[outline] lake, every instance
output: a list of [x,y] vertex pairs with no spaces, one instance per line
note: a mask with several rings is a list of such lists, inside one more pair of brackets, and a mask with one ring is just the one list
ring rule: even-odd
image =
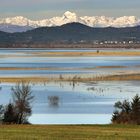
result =
[[[29,120],[32,124],[106,124],[111,123],[111,116],[114,110],[113,104],[117,101],[121,101],[125,99],[131,99],[134,95],[139,94],[140,96],[140,81],[138,80],[136,81],[130,80],[128,81],[95,81],[77,82],[57,81],[59,82],[54,81],[34,83],[30,83],[35,98],[32,105],[33,109],[33,113]],[[125,73],[140,73],[140,56],[89,56],[84,57],[78,56],[79,57],[49,56],[41,56],[36,55],[36,52],[72,52],[79,51],[86,52],[91,51],[95,52],[97,50],[55,50],[33,49],[34,50],[26,49],[18,49],[6,50],[2,49],[0,52],[0,78],[13,77],[59,77],[60,75],[69,76],[74,75],[72,76],[78,75],[82,76],[103,75]],[[12,82],[1,82],[0,99],[0,104],[5,104],[9,103],[12,99],[11,94],[11,87],[16,84]],[[52,103],[52,98],[56,98],[56,104]],[[114,51],[120,51],[119,49]]]

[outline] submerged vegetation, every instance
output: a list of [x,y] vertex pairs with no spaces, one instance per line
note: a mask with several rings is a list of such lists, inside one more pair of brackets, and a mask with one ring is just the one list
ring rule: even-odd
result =
[[68,82],[83,82],[100,81],[136,81],[140,80],[140,73],[130,73],[126,74],[124,73],[122,74],[118,74],[102,75],[87,75],[89,74],[85,75],[61,75],[54,77],[56,76],[48,77],[37,77],[39,76],[31,77],[0,77],[0,82],[4,82],[17,83],[24,81],[34,83],[38,83],[55,82],[61,82],[59,81]]
[[59,103],[60,101],[59,96],[50,96],[48,97],[49,105],[52,107],[59,107]]

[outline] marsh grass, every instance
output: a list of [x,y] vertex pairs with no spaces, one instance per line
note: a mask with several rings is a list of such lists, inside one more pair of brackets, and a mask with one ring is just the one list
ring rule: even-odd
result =
[[113,75],[115,74],[107,75],[98,75],[100,76],[94,75],[85,75],[87,76],[77,75],[65,76],[62,75],[55,77],[56,76],[52,77],[0,77],[0,81],[1,83],[4,82],[16,83],[24,81],[25,82],[38,83],[42,83],[46,84],[48,82],[72,82],[74,86],[74,84],[78,83],[76,82],[87,82],[96,81],[94,82],[99,81],[136,81],[140,80],[140,73],[131,73],[129,74],[117,74]]

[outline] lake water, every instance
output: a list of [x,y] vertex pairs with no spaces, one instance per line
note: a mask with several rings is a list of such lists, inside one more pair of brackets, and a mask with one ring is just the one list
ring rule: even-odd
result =
[[[113,104],[117,101],[121,101],[125,99],[131,99],[134,95],[139,94],[140,96],[140,81],[122,81],[118,82],[116,81],[85,82],[78,83],[66,82],[55,82],[51,82],[31,84],[32,90],[35,97],[34,101],[32,105],[33,109],[33,113],[29,120],[32,124],[107,124],[111,122],[111,116],[114,110]],[[45,70],[38,69],[26,70],[0,70],[0,77],[19,77],[38,76],[42,77],[47,76],[59,76],[60,74],[69,75],[89,75],[106,74],[124,72],[140,72],[140,56],[135,56],[127,57],[123,56],[115,57],[110,56],[90,57],[53,57],[43,56],[38,57],[32,54],[33,52],[56,51],[80,51],[78,50],[25,50],[0,50],[0,68],[48,68]],[[11,95],[11,87],[15,85],[14,83],[1,83],[0,98],[0,104],[6,104],[12,100]],[[110,68],[95,68],[99,66],[124,66],[126,67]],[[51,98],[55,98],[56,100],[55,104],[51,102]],[[83,50],[81,51],[89,51],[89,50]],[[91,52],[96,50],[90,50]]]
[[[21,50],[17,50],[13,49],[15,50],[0,50],[0,68],[29,68],[35,68],[30,70],[23,69],[25,70],[0,70],[0,76],[3,77],[10,77],[17,76],[15,77],[26,76],[47,76],[67,74],[73,74],[71,75],[77,74],[75,75],[82,74],[105,74],[116,73],[132,71],[139,72],[140,70],[140,56],[133,56],[135,57],[129,56],[131,57],[121,56],[117,57],[117,56],[113,57],[113,56],[108,57],[104,56],[94,57],[65,57],[61,56],[57,57],[41,56],[43,57],[39,56],[33,55],[33,53],[38,52],[60,52],[60,50],[26,50],[26,49]],[[74,52],[74,51],[78,52],[78,51],[82,52],[87,51],[96,51],[94,50],[61,50],[61,51],[65,52],[70,51]],[[109,69],[111,68],[97,68],[103,66],[122,66],[123,68],[116,67],[116,68]],[[40,70],[40,68],[47,68],[44,70]],[[34,69],[37,68],[39,69]]]

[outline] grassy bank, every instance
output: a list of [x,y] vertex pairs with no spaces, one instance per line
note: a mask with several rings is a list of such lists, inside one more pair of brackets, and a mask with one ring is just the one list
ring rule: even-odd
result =
[[77,126],[79,125],[71,126],[63,126],[65,125],[59,126],[50,126],[44,125],[40,126],[30,125],[25,126],[13,125],[1,125],[0,128],[0,139],[7,140],[139,140],[140,138],[140,126],[133,126],[113,125],[101,125],[81,126]]

